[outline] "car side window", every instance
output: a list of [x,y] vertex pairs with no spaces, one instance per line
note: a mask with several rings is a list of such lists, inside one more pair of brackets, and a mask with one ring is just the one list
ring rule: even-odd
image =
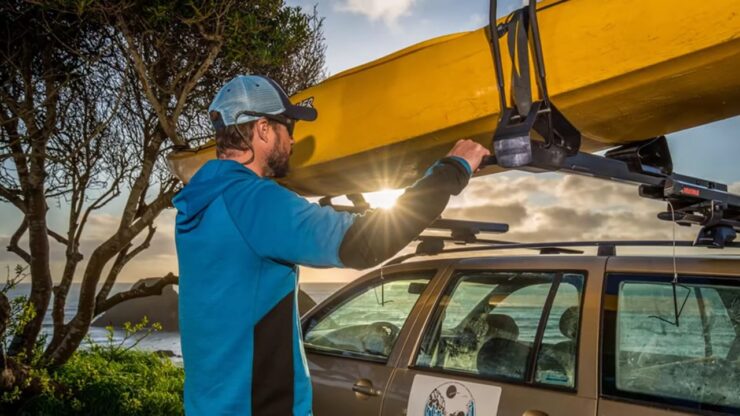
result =
[[378,361],[383,361],[387,359],[405,322],[418,299],[434,273],[417,273],[412,275],[394,276],[378,279],[354,293],[327,306],[326,310],[320,311],[309,322],[304,338],[304,347],[309,351],[350,356]]
[[605,310],[604,365],[604,389],[610,395],[691,408],[736,413],[740,411],[740,285],[727,279],[718,279],[694,277],[681,277],[675,286],[671,283],[672,277],[646,276],[609,276],[606,295],[617,296],[616,310]]
[[[532,368],[538,339],[542,339],[546,328],[539,323],[550,311],[545,307],[553,302],[552,297],[558,297],[559,301],[553,311],[558,320],[572,306],[580,305],[580,295],[583,279],[583,274],[544,273],[540,272],[475,272],[459,272],[442,298],[432,325],[426,334],[416,360],[416,366],[444,371],[470,374],[484,377],[525,382],[535,382],[570,387],[574,386],[568,368],[575,365],[575,360],[570,358],[571,349],[564,345],[562,354],[557,354],[554,347],[546,353],[541,351],[537,362],[537,381],[533,379]],[[578,277],[578,286],[573,286],[571,277],[566,281],[562,279],[565,275]],[[553,346],[559,342],[567,342],[551,336],[548,340]],[[573,330],[577,333],[579,316],[577,312]],[[554,284],[571,287],[553,291]]]
[[580,327],[581,294],[583,290],[583,276],[578,274],[565,274],[562,281],[558,287],[548,317],[537,362],[535,381],[539,383],[568,387],[575,387],[575,378],[578,338]]

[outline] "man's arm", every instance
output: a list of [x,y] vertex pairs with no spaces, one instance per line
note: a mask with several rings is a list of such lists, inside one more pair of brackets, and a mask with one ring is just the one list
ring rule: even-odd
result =
[[389,258],[414,239],[442,213],[451,195],[457,195],[467,184],[472,173],[476,170],[483,156],[488,154],[487,150],[473,141],[466,140],[458,142],[449,155],[432,166],[422,178],[406,190],[391,210],[375,210],[360,216],[335,211],[329,207],[321,207],[304,199],[293,192],[271,181],[266,180],[256,186],[228,189],[224,195],[227,210],[249,246],[260,256],[283,262],[319,267],[349,267],[359,269],[371,267]]
[[439,161],[428,170],[426,175],[405,191],[397,200],[393,208],[373,210],[357,217],[346,233],[339,249],[339,257],[344,266],[359,269],[372,267],[391,257],[412,241],[441,214],[448,202],[451,195],[458,195],[468,183],[471,173],[470,167],[465,160],[455,157],[447,157]]
[[258,184],[230,189],[224,193],[225,204],[230,215],[246,242],[256,254],[276,261],[318,267],[343,267],[338,257],[338,248],[347,230],[353,222],[353,214],[338,212],[329,207],[321,207],[317,204],[310,202],[291,191],[269,180],[263,180]]

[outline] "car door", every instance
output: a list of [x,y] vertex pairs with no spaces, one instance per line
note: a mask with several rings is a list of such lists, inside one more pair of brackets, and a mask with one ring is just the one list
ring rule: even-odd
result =
[[359,416],[379,414],[383,395],[392,372],[394,359],[399,355],[395,345],[402,343],[408,331],[407,321],[413,320],[415,305],[425,292],[436,271],[427,269],[419,271],[402,265],[382,274],[375,273],[344,288],[324,302],[304,318],[304,346],[313,386],[313,409],[316,416],[350,414]]
[[425,318],[417,320],[413,332],[419,334],[416,342],[407,341],[384,402],[383,415],[452,415],[459,416],[486,415],[552,415],[575,416],[596,414],[596,375],[600,284],[605,258],[557,258],[548,256],[501,259],[463,260],[449,273],[436,298],[425,311]]
[[733,415],[740,414],[740,261],[712,259],[679,259],[677,267],[678,276],[674,282],[674,265],[671,259],[615,258],[608,261],[603,315],[601,393],[597,414],[605,416],[630,415],[660,416],[691,414]]

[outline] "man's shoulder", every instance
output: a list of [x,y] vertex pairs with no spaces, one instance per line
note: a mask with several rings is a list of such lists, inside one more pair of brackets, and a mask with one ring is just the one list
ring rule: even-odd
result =
[[227,203],[248,200],[253,200],[262,204],[270,205],[270,202],[279,201],[283,203],[302,200],[303,199],[291,190],[270,179],[251,176],[239,176],[224,193]]

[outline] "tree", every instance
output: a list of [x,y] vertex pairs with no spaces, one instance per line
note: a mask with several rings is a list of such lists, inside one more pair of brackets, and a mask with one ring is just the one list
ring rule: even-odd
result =
[[[177,276],[170,273],[151,286],[110,296],[112,287],[124,267],[147,248],[156,231],[154,220],[168,207],[180,184],[167,170],[165,155],[171,148],[188,148],[199,144],[211,134],[206,109],[215,92],[227,80],[239,73],[262,73],[282,82],[289,94],[311,85],[324,77],[322,21],[313,13],[285,6],[281,0],[233,1],[64,1],[28,2],[13,0],[0,5],[0,26],[6,35],[0,51],[2,87],[0,93],[0,201],[14,205],[23,217],[7,248],[28,264],[32,287],[28,302],[37,314],[14,338],[8,353],[9,359],[28,360],[37,342],[44,316],[53,295],[53,335],[43,354],[44,363],[52,368],[65,363],[79,346],[95,316],[128,299],[160,293],[164,286],[177,283]],[[118,198],[124,202],[117,230],[88,254],[79,247],[89,216]],[[49,201],[60,201],[69,207],[67,229],[62,233],[49,229],[46,218]],[[65,322],[64,307],[73,279],[82,273],[80,297],[75,317]],[[61,276],[52,276],[49,264],[50,243],[61,244],[65,251],[65,266]],[[25,234],[28,238],[27,248],[20,243]]]

